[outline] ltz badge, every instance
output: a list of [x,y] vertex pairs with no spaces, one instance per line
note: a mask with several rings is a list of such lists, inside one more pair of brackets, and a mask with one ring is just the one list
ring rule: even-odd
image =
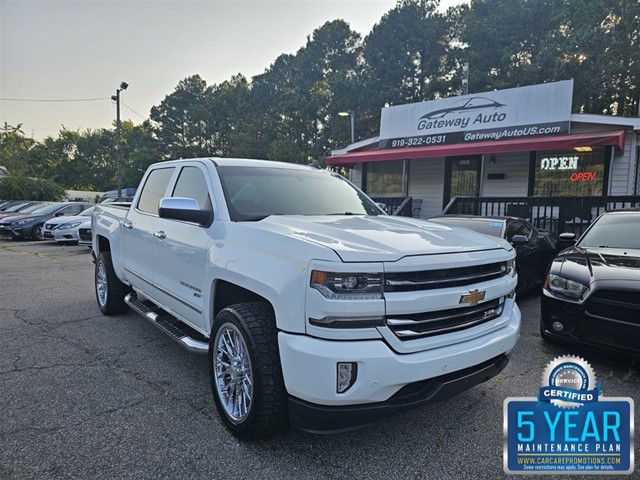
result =
[[570,355],[553,359],[544,371],[541,388],[537,397],[523,398],[507,398],[504,403],[504,471],[509,474],[631,474],[634,469],[634,406],[632,398],[603,398],[600,392],[600,385],[596,383],[595,372],[585,360]]

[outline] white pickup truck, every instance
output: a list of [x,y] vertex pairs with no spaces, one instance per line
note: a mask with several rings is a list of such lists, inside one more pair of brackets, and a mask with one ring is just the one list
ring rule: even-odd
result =
[[331,433],[359,427],[396,412],[453,396],[494,376],[504,368],[519,336],[521,316],[513,295],[517,280],[514,248],[500,239],[411,218],[387,216],[373,201],[338,174],[312,167],[257,160],[207,158],[164,162],[149,167],[130,207],[98,205],[94,213],[92,227],[96,298],[104,315],[118,314],[131,307],[185,347],[208,355],[213,398],[226,427],[240,439],[264,437],[290,425],[310,432]]

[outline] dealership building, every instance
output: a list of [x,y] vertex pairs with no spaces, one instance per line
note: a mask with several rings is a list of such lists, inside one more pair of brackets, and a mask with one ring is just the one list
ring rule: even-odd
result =
[[586,224],[605,209],[638,206],[640,191],[640,118],[571,113],[573,80],[460,96],[425,102],[389,107],[382,109],[379,137],[361,141],[332,152],[326,164],[349,168],[352,181],[377,201],[388,205],[388,212],[426,218],[443,213],[506,214],[527,218],[540,226],[557,231],[567,231],[567,223]]

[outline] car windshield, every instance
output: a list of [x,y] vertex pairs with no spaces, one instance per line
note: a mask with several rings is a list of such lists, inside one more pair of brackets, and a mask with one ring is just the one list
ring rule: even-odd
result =
[[49,204],[47,203],[35,203],[37,204],[30,205],[27,207],[23,208],[20,212],[21,214],[30,213],[31,213]]
[[19,211],[22,207],[23,209],[27,203],[18,203],[20,204],[16,204],[9,207],[4,210],[6,212],[15,212]]
[[273,215],[381,215],[381,211],[373,201],[338,175],[321,170],[301,170],[290,168],[279,168],[267,167],[263,168],[230,166],[218,168],[231,219],[235,221],[255,221]]
[[55,204],[49,204],[44,206],[40,205],[40,208],[36,209],[32,212],[35,215],[45,215],[50,214],[55,212],[61,208],[61,204],[57,204],[53,203]]
[[578,242],[578,246],[582,247],[617,248],[640,249],[640,212],[621,213],[607,214],[600,217]]
[[77,215],[80,216],[90,216],[92,215],[95,208],[96,207],[89,207]]

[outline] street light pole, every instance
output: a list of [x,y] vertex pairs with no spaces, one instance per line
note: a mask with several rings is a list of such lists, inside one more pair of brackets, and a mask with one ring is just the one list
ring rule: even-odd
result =
[[465,62],[462,69],[463,73],[462,83],[463,91],[463,95],[468,95],[468,90],[469,70],[469,64]]
[[351,127],[351,144],[355,143],[355,128],[354,130],[355,122],[355,111],[353,110],[347,110],[349,111],[339,112],[338,115],[341,116],[348,116],[350,117]]
[[120,115],[120,92],[127,89],[128,85],[126,82],[121,82],[120,87],[116,89],[116,95],[110,97],[116,102],[116,133],[117,141],[116,145],[117,167],[116,177],[117,183],[117,196],[122,197],[122,153],[121,149],[122,143],[121,120]]

